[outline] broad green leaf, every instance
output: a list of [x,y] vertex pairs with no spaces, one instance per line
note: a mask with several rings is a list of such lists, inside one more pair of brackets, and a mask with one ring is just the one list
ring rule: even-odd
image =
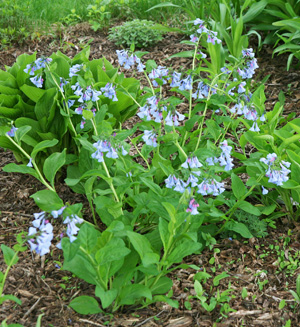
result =
[[71,301],[69,305],[72,309],[81,314],[87,315],[88,314],[95,314],[103,312],[100,307],[96,299],[93,298],[89,296],[79,296]]
[[20,87],[21,91],[30,99],[35,102],[36,102],[42,97],[45,92],[45,90],[37,88],[38,87],[32,86],[31,86],[24,84],[24,85]]
[[14,257],[16,253],[13,249],[10,248],[3,244],[1,246],[2,253],[3,251],[4,260],[7,266],[11,266],[17,263],[19,259],[17,255],[14,259]]
[[50,183],[53,188],[54,188],[54,181],[56,174],[61,167],[65,164],[66,158],[66,149],[65,149],[60,153],[57,152],[52,154],[46,159],[44,163],[43,170],[45,176]]
[[58,142],[57,138],[52,140],[45,140],[37,144],[34,148],[31,154],[31,158],[34,160],[38,152],[42,151],[48,148],[50,148],[57,144]]
[[140,284],[132,284],[124,287],[121,291],[121,292],[119,296],[120,300],[119,305],[132,305],[137,301],[135,300],[139,300],[143,298],[148,298],[146,299],[152,300],[152,296],[151,292],[147,286]]
[[108,242],[105,246],[98,250],[95,256],[97,263],[101,266],[108,263],[121,260],[131,252],[128,248],[126,248],[125,244],[122,239],[118,238],[113,238],[112,240]]
[[232,221],[226,225],[226,229],[232,231],[233,231],[241,235],[242,237],[247,238],[252,238],[253,236],[246,225],[245,224]]
[[194,55],[194,50],[189,50],[191,51],[186,51],[180,52],[169,57],[168,59],[175,58],[182,58],[193,57]]
[[144,185],[148,186],[153,192],[160,196],[162,195],[162,192],[160,187],[151,180],[147,178],[141,177],[140,178],[140,179]]
[[243,201],[239,204],[239,208],[246,212],[254,215],[259,216],[261,215],[261,213],[259,209],[248,202],[247,201]]
[[103,309],[105,309],[110,306],[115,299],[116,299],[118,292],[116,289],[112,289],[107,291],[105,291],[98,286],[96,286],[95,295],[100,298]]
[[39,206],[41,210],[45,211],[49,211],[58,210],[63,207],[64,203],[56,193],[50,190],[42,190],[37,192],[30,196],[34,199],[35,203]]
[[222,272],[222,273],[216,276],[213,280],[213,282],[214,286],[218,286],[220,281],[221,280],[225,278],[229,277],[231,276],[226,273],[227,272]]
[[30,168],[32,167],[28,167],[25,165],[18,165],[14,163],[11,163],[3,167],[3,171],[6,172],[20,173],[25,174],[29,174],[33,176],[38,179],[39,179],[39,177],[35,170],[36,169]]
[[236,199],[240,199],[247,193],[247,189],[246,187],[239,177],[233,173],[232,173],[231,177],[232,185],[232,190],[236,198]]
[[157,280],[155,277],[154,280],[155,284],[151,284],[151,281],[149,281],[149,287],[153,295],[162,294],[164,294],[168,292],[171,288],[173,284],[172,280],[169,278],[165,276],[162,276],[157,282]]

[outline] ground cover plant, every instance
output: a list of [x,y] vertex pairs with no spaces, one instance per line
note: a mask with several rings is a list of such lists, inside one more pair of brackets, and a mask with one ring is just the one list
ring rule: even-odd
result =
[[[192,57],[191,68],[185,74],[143,59],[144,52],[130,53],[118,50],[119,65],[125,67],[125,75],[119,74],[117,69],[106,60],[88,61],[88,48],[71,60],[60,53],[39,59],[27,56],[19,57],[16,64],[2,74],[2,146],[12,149],[23,165],[10,164],[4,168],[7,172],[22,172],[34,176],[48,188],[33,195],[36,202],[44,212],[36,213],[28,238],[31,249],[42,255],[48,253],[51,240],[64,251],[64,269],[73,272],[90,284],[96,285],[95,294],[101,301],[101,306],[90,294],[72,300],[71,306],[80,313],[113,312],[123,309],[127,305],[138,309],[157,301],[164,301],[175,307],[180,306],[172,297],[170,273],[176,268],[200,270],[202,266],[181,264],[183,257],[192,253],[201,253],[206,246],[212,248],[220,234],[232,238],[257,236],[251,222],[263,218],[264,222],[274,226],[274,219],[288,214],[292,222],[298,218],[297,202],[299,197],[297,183],[298,119],[282,121],[283,96],[272,112],[265,113],[263,86],[254,89],[247,77],[253,78],[256,62],[253,53],[249,48],[236,58],[230,57],[215,33],[196,19],[195,32],[185,44],[195,49],[174,55],[173,59]],[[229,284],[226,291],[207,294],[203,289],[210,277],[199,271],[194,279],[195,297],[191,296],[184,305],[189,310],[193,298],[199,299],[202,308],[208,312],[221,307],[219,321],[231,312],[229,304],[233,290]],[[63,201],[54,193],[58,181],[64,179],[74,192],[85,194],[90,206],[90,216],[85,215],[86,223],[81,217],[81,205]],[[123,130],[120,125],[136,112],[142,120],[130,130]],[[67,238],[54,237],[52,223],[61,219]],[[150,83],[139,92],[140,75]],[[212,280],[215,288],[227,274],[221,274]],[[290,256],[288,266],[297,267],[297,262]],[[258,282],[259,289],[263,290],[268,280]],[[42,107],[48,112],[46,122],[40,111]],[[281,254],[279,265],[282,270],[286,263]],[[125,78],[132,75],[133,63],[138,71],[133,73],[136,78]],[[29,134],[37,128],[38,138]],[[240,179],[241,174],[248,174],[249,179]],[[252,144],[251,156],[245,151]],[[240,211],[249,219],[240,219]],[[85,266],[86,270],[78,270],[79,265]],[[280,210],[283,203],[287,211]],[[55,102],[48,101],[54,95]],[[125,99],[118,108],[119,100]],[[64,81],[59,77],[63,71]]]
[[[277,217],[283,213],[277,210],[276,200],[279,196],[285,204],[291,220],[297,220],[298,214],[290,198],[299,200],[297,181],[298,119],[289,122],[283,127],[278,127],[281,104],[277,104],[272,112],[264,113],[264,98],[262,85],[252,95],[246,82],[253,75],[257,66],[252,49],[245,49],[239,58],[226,57],[216,33],[208,29],[198,18],[194,23],[197,30],[186,43],[195,49],[191,51],[177,54],[173,57],[192,56],[192,68],[184,76],[150,61],[143,63],[142,53],[130,54],[126,51],[118,51],[119,64],[129,70],[134,64],[139,73],[144,74],[149,84],[137,98],[136,79],[127,79],[104,59],[96,62],[88,62],[87,49],[74,58],[71,65],[59,52],[49,58],[39,59],[23,55],[15,65],[3,73],[3,92],[20,89],[23,93],[23,112],[14,112],[11,118],[9,107],[2,107],[2,121],[20,116],[12,126],[2,125],[2,146],[12,148],[24,165],[9,164],[4,171],[28,173],[39,179],[49,189],[36,192],[32,197],[43,212],[37,213],[28,234],[31,249],[42,255],[46,254],[54,237],[51,220],[62,217],[68,238],[57,239],[57,246],[64,250],[64,268],[97,287],[94,294],[101,300],[101,308],[93,297],[84,295],[75,299],[70,304],[73,309],[83,314],[117,311],[125,305],[146,306],[153,302],[164,301],[177,308],[178,303],[172,300],[171,281],[166,275],[176,268],[192,268],[198,271],[200,267],[180,264],[183,258],[215,243],[214,237],[223,232],[232,231],[248,238],[253,236],[246,224],[233,220],[237,209],[259,216]],[[84,193],[89,201],[93,218],[93,224],[80,218],[81,205],[63,203],[55,192],[55,177],[63,165],[68,165],[66,182],[75,192]],[[48,97],[49,92],[57,98],[60,117],[59,122],[65,121],[64,131],[70,129],[67,143],[56,140],[48,129],[56,125],[52,120],[45,124],[44,118],[54,116],[51,112],[54,105]],[[196,293],[206,311],[213,310],[218,303],[228,302],[230,291],[221,294],[216,301],[214,296],[207,305],[199,282],[195,282]],[[143,121],[130,130],[122,130],[118,125],[135,111]],[[34,136],[28,137],[38,123],[29,116],[35,118],[43,129],[38,135],[45,135],[46,139],[34,142]],[[247,157],[244,150],[248,141],[259,150]],[[237,174],[246,172],[251,176],[246,187]],[[176,110],[185,100],[189,106],[185,115]],[[248,200],[255,195],[261,199],[261,206],[254,206]],[[164,99],[163,85],[176,95]],[[240,137],[238,127],[241,122],[249,130]],[[112,104],[123,98],[122,112]],[[134,146],[135,156],[129,158],[129,142]],[[226,192],[224,180],[231,177],[231,187]],[[39,118],[41,102],[48,112]],[[225,140],[226,132],[230,130],[236,138]],[[234,166],[232,155],[241,162],[232,173]],[[9,94],[2,93],[3,100],[10,101]],[[140,151],[137,145],[141,139],[145,143]],[[108,227],[104,230],[98,228],[100,221]],[[233,147],[241,147],[242,152],[232,151]],[[213,111],[210,119],[205,115],[209,110]],[[143,165],[137,163],[135,158],[143,159]],[[130,100],[130,110],[123,106]],[[67,157],[65,143],[71,150]],[[273,191],[265,198],[267,188]],[[26,102],[26,96],[31,102],[31,109]],[[224,306],[225,313],[230,311],[230,307]],[[24,116],[24,107],[30,115]],[[141,133],[135,134],[138,128]]]

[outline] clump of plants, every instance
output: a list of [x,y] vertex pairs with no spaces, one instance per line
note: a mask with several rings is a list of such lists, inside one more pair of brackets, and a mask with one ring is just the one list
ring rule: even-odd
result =
[[[198,30],[185,43],[193,49],[176,54],[172,57],[192,57],[191,69],[179,72],[156,64],[154,60],[143,61],[143,52],[117,51],[119,65],[143,77],[149,84],[141,86],[136,78],[127,78],[104,58],[88,61],[88,49],[83,50],[71,60],[59,52],[46,59],[23,55],[18,58],[16,64],[4,71],[0,71],[1,125],[0,146],[12,149],[22,164],[11,163],[4,167],[4,171],[30,174],[38,179],[47,189],[39,191],[32,196],[42,212],[36,213],[28,234],[30,249],[41,255],[49,254],[52,243],[62,249],[64,256],[63,269],[70,271],[95,287],[95,296],[81,296],[71,301],[71,308],[83,314],[114,312],[129,304],[141,308],[155,302],[164,301],[175,307],[179,305],[172,297],[172,280],[167,276],[173,269],[190,267],[198,271],[199,267],[182,264],[183,257],[200,252],[204,247],[214,243],[214,236],[227,231],[238,233],[244,237],[252,237],[248,227],[235,219],[237,210],[260,217],[277,217],[277,200],[279,196],[283,199],[289,219],[297,221],[300,209],[294,207],[291,198],[300,203],[299,142],[300,119],[294,119],[283,126],[279,124],[282,110],[281,103],[276,104],[273,111],[265,113],[263,84],[253,91],[251,81],[258,66],[252,49],[244,49],[237,58],[226,55],[217,33],[197,18],[194,23]],[[84,194],[89,202],[92,215],[84,220],[81,213],[82,204],[64,203],[55,191],[56,179],[62,167],[66,170],[65,182],[74,192]],[[136,113],[141,120],[131,129],[122,128],[122,123]],[[59,236],[53,234],[53,225],[61,220],[66,228]],[[247,154],[245,148],[249,143],[258,150]],[[249,175],[246,184],[240,179],[240,173]],[[253,196],[263,204],[253,205]],[[248,131],[239,133],[241,126]],[[198,287],[199,298],[203,295]]]
[[126,22],[122,25],[111,28],[109,34],[108,38],[112,41],[119,46],[123,46],[128,49],[133,43],[136,48],[143,48],[151,46],[162,40],[162,34],[160,31],[153,28],[155,24],[152,21],[135,19],[131,21]]

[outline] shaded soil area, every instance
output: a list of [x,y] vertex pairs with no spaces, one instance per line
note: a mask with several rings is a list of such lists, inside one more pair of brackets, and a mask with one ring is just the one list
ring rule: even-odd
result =
[[[204,310],[195,295],[193,284],[194,270],[181,269],[174,271],[171,277],[174,281],[173,298],[179,301],[179,310],[162,303],[158,303],[145,309],[136,311],[127,309],[112,316],[95,315],[85,316],[75,313],[67,304],[78,295],[94,295],[93,287],[60,268],[62,259],[60,250],[54,247],[49,255],[42,257],[32,255],[29,250],[20,254],[20,261],[10,270],[4,290],[4,294],[13,294],[22,300],[22,306],[9,301],[4,302],[0,308],[0,322],[6,318],[8,323],[20,323],[27,327],[34,326],[39,315],[43,312],[42,326],[69,327],[96,326],[142,326],[147,327],[164,326],[168,327],[209,326],[269,326],[282,327],[289,318],[292,326],[299,326],[300,322],[299,306],[295,302],[289,290],[296,290],[296,276],[300,273],[300,259],[299,226],[290,226],[286,219],[277,220],[277,229],[269,228],[267,237],[247,240],[239,240],[219,239],[217,244],[198,255],[194,255],[185,259],[185,263],[197,265],[212,276],[203,285],[208,301],[218,293],[227,291],[231,299],[227,307],[220,304],[211,312]],[[43,187],[32,177],[19,174],[10,174],[2,171],[2,167],[15,160],[11,152],[0,149],[0,243],[11,247],[16,243],[15,236],[22,231],[27,231],[32,221],[32,214],[39,211],[30,196]],[[30,41],[0,53],[0,68],[12,65],[19,54],[37,52],[37,56],[48,55],[59,50],[71,57],[80,51],[83,46],[89,42],[91,47],[91,58],[99,58],[104,56],[114,64],[117,58],[115,52],[118,48],[108,40],[103,32],[95,33],[84,23],[70,29],[59,38],[43,37],[38,41]],[[278,99],[279,92],[283,91],[286,97],[285,114],[300,115],[300,93],[299,89],[300,73],[295,69],[286,72],[286,56],[272,58],[272,49],[265,47],[259,54],[258,61],[260,68],[255,80],[262,80],[265,76],[271,75],[265,84],[267,98],[266,109],[271,110]],[[189,64],[189,59],[166,59],[171,55],[181,51],[187,50],[187,46],[179,43],[184,37],[180,35],[170,34],[157,45],[149,49],[146,58],[155,59],[158,64],[172,66],[179,70]],[[57,187],[64,202],[74,203],[87,201],[80,195],[75,194],[62,184]],[[3,273],[6,269],[2,254],[0,253],[0,268]],[[218,283],[213,278],[225,272],[225,278]],[[283,299],[287,302],[283,308],[278,308]]]

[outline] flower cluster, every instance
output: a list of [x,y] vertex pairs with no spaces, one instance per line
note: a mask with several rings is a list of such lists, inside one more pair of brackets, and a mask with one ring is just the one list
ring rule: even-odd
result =
[[252,95],[249,91],[248,95],[250,97],[245,96],[241,99],[239,99],[239,102],[235,104],[232,108],[229,109],[230,112],[237,115],[242,115],[248,120],[253,121],[252,127],[248,130],[255,132],[259,132],[260,130],[257,121],[259,120],[263,123],[266,119],[263,113],[260,117],[257,111],[254,107],[254,106],[250,104],[250,100]]
[[160,79],[164,85],[165,84],[167,83],[167,80],[163,78],[168,76],[168,70],[166,67],[162,66],[158,66],[157,68],[152,69],[152,71],[148,75],[151,80],[154,87],[158,87],[159,86],[156,80],[154,79]]
[[150,130],[145,130],[143,135],[142,138],[146,144],[147,145],[155,147],[157,147],[157,137],[155,133],[156,132],[154,132]]
[[75,65],[71,67],[70,66],[69,73],[69,77],[78,76],[78,74],[77,73],[82,69],[83,65],[84,64],[77,64]]
[[216,94],[217,90],[214,88],[207,85],[202,81],[201,80],[198,84],[197,90],[192,94],[192,98],[196,99],[200,99],[207,98],[209,94]]
[[222,152],[220,156],[221,157],[210,157],[206,159],[207,164],[210,166],[212,166],[219,162],[220,166],[225,166],[223,170],[228,171],[232,170],[233,166],[233,160],[230,155],[231,153],[232,147],[228,145],[227,141],[223,141],[220,145]]
[[[32,251],[34,251],[42,256],[43,255],[50,252],[50,247],[54,236],[53,233],[53,227],[48,218],[53,218],[55,219],[62,215],[67,206],[63,206],[61,209],[52,211],[49,215],[44,211],[34,214],[34,219],[32,223],[33,227],[29,228],[28,236],[30,236],[28,242]],[[84,220],[75,214],[70,215],[65,217],[63,224],[67,225],[66,234],[69,238],[71,243],[76,240],[76,236],[79,230],[78,224],[82,224]],[[60,241],[56,246],[61,249]],[[60,236],[63,237],[63,232]]]
[[43,84],[43,80],[44,81],[41,74],[34,76],[36,71],[42,68],[45,68],[47,64],[51,62],[52,60],[52,58],[39,58],[30,64],[28,64],[24,70],[25,73],[30,73],[28,74],[33,76],[35,77],[31,77],[30,80],[36,87],[41,88],[42,88]]
[[18,128],[17,128],[13,126],[12,126],[11,130],[6,133],[8,136],[13,137],[15,136],[15,132],[16,132]]
[[245,59],[245,64],[243,69],[239,68],[237,70],[238,74],[244,79],[252,78],[255,73],[255,70],[259,67],[257,63],[257,59],[254,56],[253,49],[251,48],[247,49],[242,51],[243,58]]
[[[207,43],[211,43],[214,45],[216,44],[214,43],[220,44],[221,42],[221,40],[217,38],[217,32],[207,29],[204,24],[204,21],[198,18],[195,20],[194,21],[194,25],[198,25],[198,27],[197,32],[200,36],[202,33],[207,34]],[[192,42],[198,42],[199,38],[199,36],[195,35],[191,35],[190,37]]]
[[28,74],[34,76],[36,70],[38,70],[42,68],[45,68],[48,63],[52,62],[52,58],[39,58],[32,63],[27,65],[25,69],[24,70],[25,73],[30,73]]
[[141,61],[136,55],[132,54],[129,57],[128,52],[129,51],[123,50],[118,50],[116,51],[118,58],[118,59],[120,66],[124,66],[125,69],[129,69],[136,64],[137,64],[137,68],[138,72],[143,72],[145,67],[145,66]]
[[[97,159],[99,163],[102,162],[104,162],[104,153],[106,153],[106,157],[109,158],[115,159],[119,158],[119,156],[116,148],[112,146],[111,142],[110,142],[106,140],[98,140],[97,142],[92,145],[97,149],[92,155],[91,154],[92,158]],[[128,153],[124,148],[123,146],[119,146],[120,149],[123,156],[127,155]]]
[[278,161],[277,159],[277,155],[274,153],[267,155],[267,158],[261,158],[260,161],[266,164],[268,167],[267,171],[265,176],[269,178],[268,182],[280,186],[289,179],[288,175],[291,171],[288,169],[292,163],[281,160],[283,161]]
[[189,205],[187,209],[186,208],[186,212],[190,212],[191,215],[196,215],[198,214],[198,210],[196,209],[200,206],[199,205],[195,200],[193,197],[189,202]]

